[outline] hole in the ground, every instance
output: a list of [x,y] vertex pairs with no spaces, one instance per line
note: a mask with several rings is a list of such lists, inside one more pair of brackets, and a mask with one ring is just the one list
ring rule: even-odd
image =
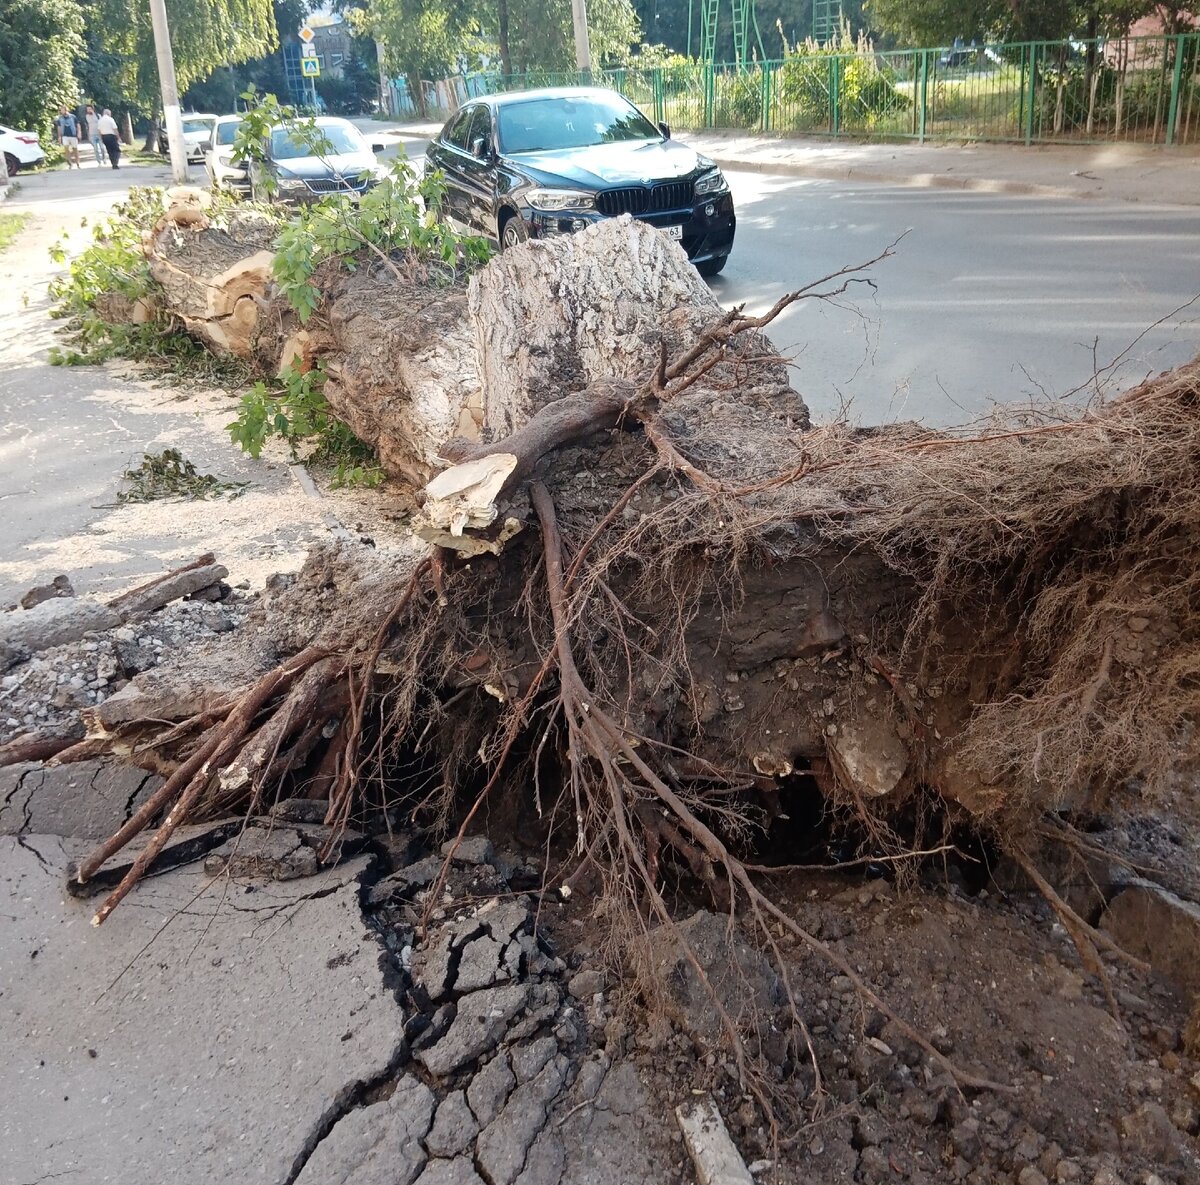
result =
[[755,804],[766,817],[765,829],[753,847],[753,862],[775,866],[794,864],[829,864],[854,856],[842,854],[853,844],[853,838],[845,833],[845,821],[822,793],[813,774],[805,767],[775,781],[775,790],[755,792]]
[[[812,770],[798,768],[794,774],[777,780],[775,793],[760,794],[759,803],[768,820],[749,857],[755,862],[776,867],[794,864],[834,866],[859,862],[842,871],[849,876],[896,878],[900,871],[919,872],[925,884],[954,884],[969,895],[977,895],[989,882],[999,854],[995,846],[978,830],[951,823],[938,796],[922,788],[915,792],[903,808],[888,815],[885,844],[882,831],[872,827],[855,811],[830,804]],[[946,847],[946,851],[911,861],[891,859],[899,853]]]

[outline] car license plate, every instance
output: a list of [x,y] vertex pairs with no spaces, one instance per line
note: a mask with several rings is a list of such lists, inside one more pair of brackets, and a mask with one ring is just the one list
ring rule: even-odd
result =
[[661,228],[669,239],[678,240],[682,239],[682,225],[668,225]]

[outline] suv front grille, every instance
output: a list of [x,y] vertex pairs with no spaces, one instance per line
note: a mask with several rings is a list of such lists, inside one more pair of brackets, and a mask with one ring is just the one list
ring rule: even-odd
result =
[[596,199],[597,207],[602,214],[610,217],[625,213],[637,216],[691,207],[693,203],[693,182],[686,181],[616,189],[600,192]]
[[342,192],[362,192],[366,188],[368,179],[365,175],[360,177],[339,179],[325,178],[318,178],[306,179],[306,183],[311,192],[319,194]]

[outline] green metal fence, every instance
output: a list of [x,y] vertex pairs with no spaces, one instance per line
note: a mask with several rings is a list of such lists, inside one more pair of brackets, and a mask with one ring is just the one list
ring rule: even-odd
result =
[[[819,51],[746,66],[689,64],[659,68],[596,71],[589,80],[621,91],[651,115],[681,129],[736,129],[749,131],[926,140],[978,140],[1032,143],[1123,141],[1145,143],[1200,144],[1200,32],[1186,34],[1089,42],[1068,41],[862,53]],[[512,76],[476,75],[466,81],[469,94],[581,83],[584,79],[576,73],[543,72]]]

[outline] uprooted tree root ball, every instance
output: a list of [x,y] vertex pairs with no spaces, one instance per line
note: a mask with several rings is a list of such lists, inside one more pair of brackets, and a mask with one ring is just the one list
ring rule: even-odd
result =
[[[88,738],[55,760],[109,751],[170,776],[116,834],[78,866],[80,884],[147,827],[158,828],[95,916],[102,923],[181,824],[304,796],[328,801],[323,859],[336,859],[341,831],[368,813],[418,822],[461,838],[485,820],[507,816],[558,853],[559,884],[592,888],[616,949],[644,950],[655,926],[674,927],[666,886],[685,883],[741,918],[779,965],[783,933],[815,950],[963,1086],[1001,1088],[982,1071],[954,1064],[886,1005],[837,950],[805,931],[773,899],[756,851],[785,786],[810,778],[833,807],[858,819],[884,859],[910,852],[915,816],[935,843],[950,826],[967,825],[1012,854],[1044,891],[1097,976],[1106,974],[1097,947],[1120,953],[1062,901],[1025,854],[1059,810],[1096,808],[1133,780],[1150,797],[1190,751],[1200,669],[1195,555],[1200,554],[1200,362],[1082,411],[1052,407],[969,434],[935,433],[913,426],[815,428],[762,329],[794,299],[829,299],[868,279],[874,260],[789,295],[763,317],[721,312],[676,249],[645,225],[616,219],[570,239],[525,245],[497,259],[462,288],[437,291],[437,341],[413,338],[423,311],[380,321],[368,343],[360,323],[373,284],[386,312],[395,277],[364,264],[349,318],[345,277],[336,278],[308,338],[324,342],[334,404],[398,474],[431,476],[416,523],[429,554],[394,564],[364,545],[318,549],[294,582],[265,595],[236,645],[212,648],[185,671],[149,673],[87,714]],[[769,1090],[736,1020],[721,1010],[722,1028],[744,1080],[770,1112]],[[794,1040],[804,1049],[805,1023],[793,999]]]

